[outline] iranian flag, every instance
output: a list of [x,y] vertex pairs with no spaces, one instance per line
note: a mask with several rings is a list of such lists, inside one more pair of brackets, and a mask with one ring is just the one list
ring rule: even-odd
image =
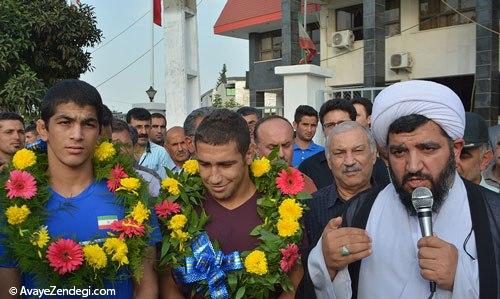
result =
[[152,0],[153,2],[153,20],[154,24],[159,25],[157,26],[162,26],[162,12],[163,14],[162,4],[163,0]]
[[103,216],[99,216],[97,217],[98,223],[98,229],[102,230],[103,229],[109,229],[111,225],[113,222],[118,220],[117,216],[115,215],[105,215]]
[[303,58],[298,62],[301,64],[307,64],[311,62],[313,58],[317,53],[317,50],[314,43],[307,33],[299,17],[299,44],[300,48],[304,50],[306,55],[305,54],[305,58]]

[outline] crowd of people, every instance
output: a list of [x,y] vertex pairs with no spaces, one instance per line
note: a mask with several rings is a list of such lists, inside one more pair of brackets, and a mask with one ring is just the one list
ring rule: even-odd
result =
[[[48,215],[49,235],[72,236],[82,243],[98,236],[105,237],[108,230],[100,228],[97,220],[104,215],[124,216],[123,207],[113,204],[113,196],[104,183],[96,180],[92,162],[94,149],[100,140],[108,140],[120,145],[121,154],[133,158],[134,169],[148,184],[148,191],[153,198],[159,195],[162,181],[171,173],[181,172],[183,164],[190,159],[198,160],[199,173],[205,189],[203,208],[210,218],[205,229],[212,240],[217,240],[223,253],[251,251],[260,241],[249,233],[263,221],[257,213],[259,194],[248,170],[254,158],[268,156],[274,149],[289,166],[299,169],[305,181],[304,191],[313,194],[307,201],[302,223],[305,233],[301,248],[302,263],[288,273],[294,287],[294,291],[275,291],[272,298],[477,298],[500,298],[500,125],[489,127],[480,115],[465,111],[460,98],[448,87],[429,81],[408,81],[394,84],[386,88],[373,101],[363,98],[328,100],[318,108],[302,105],[296,108],[293,121],[277,115],[262,117],[260,110],[244,106],[235,111],[202,107],[188,114],[183,125],[168,127],[166,116],[136,107],[127,112],[125,120],[115,119],[94,87],[80,80],[63,80],[47,92],[40,109],[41,120],[27,125],[19,114],[7,111],[0,112],[0,174],[8,175],[14,154],[24,148],[46,148],[48,163]],[[106,285],[117,289],[116,298],[188,298],[191,290],[177,283],[170,270],[157,267],[162,238],[156,218],[151,218],[152,229],[142,267],[142,280],[107,281]],[[0,298],[7,298],[11,287],[40,287],[29,272],[14,260],[9,260],[9,246],[0,245]],[[412,203],[412,192],[418,187],[427,187],[433,194],[432,218],[434,235],[422,237],[418,218]],[[312,141],[319,126],[326,140],[323,146]],[[72,209],[56,208],[61,203],[75,204]]]

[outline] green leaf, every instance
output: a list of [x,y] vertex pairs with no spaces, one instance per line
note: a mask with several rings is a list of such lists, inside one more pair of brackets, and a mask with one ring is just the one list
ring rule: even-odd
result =
[[312,195],[310,193],[304,192],[299,192],[295,197],[296,199],[301,200],[307,200],[312,198]]
[[235,296],[235,299],[239,299],[243,298],[244,294],[245,296],[245,290],[246,292],[245,286],[243,286],[239,288]]

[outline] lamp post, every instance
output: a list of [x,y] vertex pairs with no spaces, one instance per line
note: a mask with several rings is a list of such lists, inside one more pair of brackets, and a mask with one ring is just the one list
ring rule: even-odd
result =
[[148,90],[146,90],[146,92],[150,100],[150,102],[153,102],[154,97],[157,92],[153,87],[154,86],[150,86]]

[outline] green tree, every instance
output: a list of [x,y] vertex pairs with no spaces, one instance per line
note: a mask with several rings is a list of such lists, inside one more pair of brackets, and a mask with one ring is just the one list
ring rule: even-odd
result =
[[223,102],[221,96],[217,93],[215,93],[212,98],[212,106],[218,108],[222,108],[223,106]]
[[93,7],[83,4],[78,7],[68,6],[66,0],[0,0],[0,106],[2,110],[17,111],[29,120],[37,118],[41,99],[46,90],[61,79],[78,78],[82,73],[92,69],[90,53],[82,49],[86,47],[92,47],[99,43],[102,35],[93,12]]
[[216,84],[216,88],[221,84],[226,84],[227,82],[226,71],[227,73],[226,64],[223,64],[222,70],[220,71],[219,76],[219,77]]

